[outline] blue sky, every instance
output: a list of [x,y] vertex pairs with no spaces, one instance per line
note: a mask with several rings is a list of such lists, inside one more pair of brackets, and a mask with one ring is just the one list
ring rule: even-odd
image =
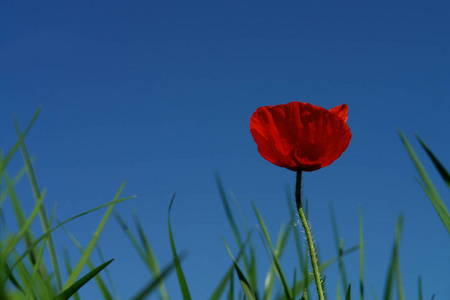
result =
[[[311,2],[291,1],[276,3],[261,1],[215,3],[206,1],[174,2],[169,1],[87,2],[68,3],[57,1],[23,3],[4,1],[0,6],[0,118],[1,122],[0,147],[8,151],[16,140],[10,114],[15,112],[24,127],[40,104],[42,111],[27,140],[29,151],[37,157],[35,167],[40,185],[48,189],[46,200],[49,211],[56,202],[58,218],[63,219],[111,200],[123,180],[128,180],[123,194],[139,196],[117,207],[124,218],[131,223],[131,211],[136,209],[162,265],[170,261],[170,248],[167,231],[167,211],[172,193],[178,192],[171,216],[178,250],[188,249],[190,254],[183,264],[193,299],[204,299],[210,294],[231,262],[220,236],[233,244],[213,174],[219,172],[227,190],[233,191],[250,226],[257,226],[250,200],[257,204],[273,236],[277,234],[281,222],[289,219],[284,192],[287,184],[293,188],[295,173],[271,164],[260,157],[249,131],[249,118],[258,106],[279,104],[297,100],[328,108],[345,103],[349,106],[349,123],[353,136],[347,151],[330,166],[304,175],[304,192],[310,200],[310,219],[323,260],[335,255],[329,211],[330,202],[335,207],[341,234],[347,247],[358,242],[358,209],[363,211],[366,246],[366,283],[382,295],[397,217],[402,212],[405,218],[401,249],[401,259],[407,300],[416,297],[417,276],[422,275],[426,299],[436,292],[438,300],[449,298],[448,273],[450,264],[448,235],[415,178],[416,173],[396,133],[399,127],[418,149],[413,133],[418,133],[446,166],[450,166],[448,137],[450,105],[449,4],[443,1],[391,3]],[[110,269],[122,299],[127,299],[148,281],[149,275],[116,223],[112,218],[99,241],[106,258],[116,258]],[[93,214],[70,224],[68,228],[83,243],[87,243],[95,229],[101,214]],[[351,283],[358,285],[358,255],[354,254],[346,258]],[[327,272],[328,292],[332,299],[336,286],[336,264]],[[168,289],[174,300],[179,297],[175,275],[169,277]],[[295,256],[295,246],[290,244],[284,261],[288,269]],[[33,203],[28,197],[28,184],[26,180],[17,187],[23,192],[23,203]],[[448,192],[433,170],[431,174],[444,198],[448,198]],[[57,247],[70,246],[70,240],[58,233]],[[263,247],[259,245],[260,255],[263,273],[268,265]],[[17,170],[21,164],[18,156],[11,166],[10,172]],[[428,168],[432,170],[423,152],[419,151]]]

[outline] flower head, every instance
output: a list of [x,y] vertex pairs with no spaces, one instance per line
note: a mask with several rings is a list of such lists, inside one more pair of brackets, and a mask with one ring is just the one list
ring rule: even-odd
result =
[[259,152],[263,158],[276,165],[294,171],[313,171],[329,165],[337,159],[347,148],[351,139],[352,135],[347,124],[348,114],[348,108],[346,103],[328,110],[308,103],[296,102],[291,102],[286,104],[260,107],[252,114],[250,121],[250,130]]

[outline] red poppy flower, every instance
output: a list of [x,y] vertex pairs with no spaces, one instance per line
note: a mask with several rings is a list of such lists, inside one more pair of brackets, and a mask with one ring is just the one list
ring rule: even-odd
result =
[[352,135],[347,124],[348,114],[348,108],[345,103],[329,110],[308,103],[296,102],[291,102],[281,105],[259,107],[252,115],[250,121],[250,130],[259,152],[263,158],[276,165],[294,171],[313,171],[329,165],[342,155],[348,146]]

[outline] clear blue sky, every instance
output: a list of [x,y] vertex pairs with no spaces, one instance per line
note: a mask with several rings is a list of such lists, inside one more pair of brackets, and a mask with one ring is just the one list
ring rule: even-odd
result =
[[[310,200],[310,219],[323,260],[335,255],[329,212],[330,202],[335,206],[341,234],[347,247],[358,242],[358,209],[362,207],[366,244],[366,268],[367,298],[371,299],[371,285],[382,296],[397,216],[402,212],[405,218],[401,249],[401,262],[407,299],[416,299],[417,275],[422,275],[426,299],[436,292],[436,299],[448,299],[450,295],[448,280],[450,240],[431,205],[415,179],[416,173],[398,137],[397,128],[401,129],[418,149],[413,133],[418,133],[446,166],[450,167],[449,144],[450,80],[450,4],[443,1],[415,2],[342,2],[326,1],[318,4],[307,1],[268,2],[264,1],[229,1],[217,3],[209,1],[127,1],[27,2],[3,1],[0,5],[0,147],[9,150],[16,141],[10,115],[15,111],[23,127],[41,104],[42,111],[27,140],[30,152],[38,157],[35,166],[40,186],[48,188],[46,200],[48,210],[57,202],[57,216],[63,219],[111,200],[123,180],[128,179],[123,195],[135,195],[139,197],[117,207],[124,218],[131,223],[131,210],[136,208],[161,264],[169,263],[171,254],[167,231],[167,211],[172,193],[178,192],[172,211],[172,224],[178,250],[188,249],[190,253],[183,266],[194,299],[203,299],[210,294],[230,264],[221,236],[234,245],[215,183],[214,172],[219,172],[227,189],[235,194],[251,227],[257,223],[250,205],[251,198],[260,209],[274,238],[282,221],[289,219],[285,198],[285,186],[294,184],[294,172],[274,166],[260,157],[249,131],[249,117],[257,107],[299,100],[327,108],[346,103],[349,107],[349,125],[354,136],[346,152],[330,166],[304,175],[304,192]],[[122,299],[127,299],[148,281],[149,275],[115,221],[111,218],[100,240],[106,258],[116,258],[110,269]],[[72,222],[67,228],[85,245],[90,238],[102,214],[97,213]],[[358,284],[358,254],[346,257],[350,280],[355,288]],[[335,297],[337,264],[326,273],[330,299]],[[295,257],[294,244],[289,244],[283,263],[288,271]],[[179,297],[176,276],[172,273],[167,287],[174,300]],[[264,273],[268,265],[264,248],[259,243],[259,255]],[[28,197],[28,184],[26,180],[17,187],[23,190],[24,203],[33,203]],[[448,198],[448,192],[433,170],[432,174],[444,198]],[[70,240],[58,233],[57,247],[70,246]],[[9,171],[13,172],[21,166],[19,156]],[[72,256],[77,257],[77,251],[70,248]]]

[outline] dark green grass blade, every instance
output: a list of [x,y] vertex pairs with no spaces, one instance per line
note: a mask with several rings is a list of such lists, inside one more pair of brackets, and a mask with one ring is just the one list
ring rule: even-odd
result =
[[401,215],[398,219],[396,227],[395,239],[393,248],[392,253],[392,257],[389,265],[387,277],[385,286],[385,290],[383,299],[386,300],[390,300],[392,296],[392,292],[394,288],[394,284],[396,272],[396,268],[398,257],[398,252],[400,240],[403,219]]
[[230,280],[232,280],[234,268],[234,263],[228,270],[223,277],[217,286],[213,293],[210,297],[209,300],[219,300],[223,293]]
[[[155,255],[148,242],[146,238],[144,240],[141,236],[141,241],[143,245],[140,244],[138,240],[131,231],[128,226],[117,211],[114,211],[114,215],[117,221],[124,232],[142,259],[145,263],[147,267],[150,271],[155,277],[159,277],[160,273],[160,269]],[[161,296],[161,300],[169,300],[169,298],[163,280],[159,280],[158,283]],[[134,219],[135,224],[143,231],[142,227],[136,215]],[[142,235],[145,237],[145,234]]]
[[229,279],[229,287],[227,297],[228,300],[233,300],[234,298],[234,276],[231,276]]
[[88,282],[102,270],[110,264],[114,259],[111,259],[92,270],[87,274],[66,288],[62,293],[57,296],[54,300],[66,300],[68,299],[75,293],[85,284]]
[[349,285],[347,290],[345,299],[347,300],[351,300],[351,285]]
[[363,220],[361,207],[360,206],[359,213],[359,243],[360,263],[360,283],[359,287],[360,295],[360,300],[364,300],[364,289],[365,291],[364,282],[364,247],[363,226]]
[[[258,275],[257,268],[256,249],[253,243],[250,243],[249,247],[250,257],[250,263],[247,271],[250,282],[251,285],[256,287],[257,285],[257,273]],[[254,292],[255,294],[257,299],[259,299],[258,291],[256,288]]]
[[[226,216],[231,228],[238,247],[241,248],[242,244],[242,238],[241,238],[239,230],[231,210],[228,198],[225,191],[224,187],[219,175],[217,173],[216,176],[216,180],[219,191],[220,196],[225,212]],[[244,268],[250,273],[251,271],[248,260],[245,254],[244,253],[243,258]]]
[[290,289],[288,285],[285,277],[279,262],[277,254],[275,251],[272,243],[267,229],[260,213],[255,204],[252,201],[252,205],[255,212],[263,233],[264,234],[262,237],[263,242],[266,242],[269,248],[269,255],[271,256],[272,262],[275,265],[277,273],[279,277],[282,284],[285,295],[286,296],[288,300],[292,298]]
[[[7,264],[3,262],[0,266],[3,265],[5,269],[4,270],[4,275],[3,273],[2,275],[0,271],[0,278],[2,280],[0,283],[0,287],[4,286],[3,282],[5,282],[8,280],[11,282],[14,287],[24,294],[25,294],[25,290],[24,289],[21,285],[18,279],[16,279],[16,278]],[[0,260],[0,263],[2,263],[2,260]]]
[[238,247],[241,247],[242,241],[238,228],[233,216],[225,190],[221,181],[220,177],[216,174],[216,180],[221,198],[227,218],[230,224],[233,233],[236,240],[238,244]]
[[332,227],[335,245],[338,254],[339,260],[338,262],[339,266],[339,271],[341,276],[342,282],[343,291],[345,291],[349,285],[345,268],[344,261],[342,256],[343,246],[343,242],[340,238],[337,221],[334,208],[332,204],[330,204],[330,215],[332,223]]
[[[72,271],[72,269],[70,261],[70,256],[68,251],[67,248],[63,248],[63,259],[67,272],[67,274],[70,274]],[[75,292],[73,295],[73,300],[80,300],[79,294]]]
[[[100,276],[96,276],[95,279],[99,289],[101,292],[104,300],[112,300],[113,298],[102,278]],[[82,246],[74,236],[63,226],[61,228],[63,231],[72,242],[79,251],[82,255],[85,251]],[[94,265],[90,259],[87,259],[87,264],[91,270],[95,269]],[[107,270],[109,269],[105,269],[105,273]],[[70,274],[74,271],[72,269],[72,272],[68,274]]]
[[[150,281],[137,295],[130,299],[133,300],[141,300],[146,298],[153,290],[159,286],[160,282],[162,282],[176,267],[176,266],[175,262],[171,262],[168,266],[164,267],[160,273],[160,275]],[[182,252],[182,253],[177,255],[179,261],[183,261],[186,256],[186,254]]]
[[17,265],[21,263],[21,262],[34,248],[38,243],[48,236],[48,235],[68,222],[85,215],[100,209],[104,207],[119,203],[125,201],[129,199],[134,198],[134,196],[130,196],[125,198],[119,199],[99,206],[74,216],[65,220],[51,229],[47,232],[42,235],[38,238],[33,241],[32,245],[29,246],[18,259],[15,260],[15,262],[10,269],[9,275]]
[[416,136],[420,143],[423,148],[426,152],[430,158],[446,184],[449,189],[450,187],[450,175],[449,173],[440,162],[437,158],[432,152],[418,135],[416,135]]
[[[142,226],[139,220],[136,211],[133,214],[133,219],[138,232],[139,237],[145,253],[147,264],[154,276],[160,276],[160,268],[156,257],[154,253],[146,236]],[[163,300],[167,300],[169,299],[164,283],[164,281],[160,281],[159,284],[160,293]]]
[[400,240],[402,225],[402,220],[399,220],[398,224],[396,228],[396,239],[395,241],[396,245],[395,250],[396,248],[395,256],[396,256],[394,269],[395,268],[396,281],[397,285],[397,299],[400,300],[404,300],[404,292],[403,288],[401,272],[400,265],[399,252]]
[[177,255],[176,250],[175,244],[171,227],[170,218],[170,213],[175,197],[175,193],[172,198],[169,206],[168,219],[168,225],[170,241],[173,256],[173,260],[175,264],[176,271],[180,287],[182,294],[184,300],[190,300],[191,298],[187,283],[182,269],[180,261]]
[[[249,262],[247,256],[245,252],[243,253],[244,257],[244,265],[246,268],[247,276],[252,286],[257,286],[257,274],[258,274],[257,270],[256,253],[255,246],[250,241],[249,250]],[[234,204],[241,219],[244,229],[246,235],[249,236],[250,232],[249,228],[248,228],[246,220],[239,204],[234,194],[230,191],[229,193],[233,203]],[[258,299],[258,290],[255,290],[255,294]],[[224,201],[228,203],[228,199],[226,197]],[[240,234],[238,231],[238,233],[240,239]],[[239,241],[238,244],[239,246]]]
[[424,189],[447,230],[450,234],[450,215],[447,209],[435,187],[422,164],[408,141],[401,131],[399,131],[399,135],[407,150],[422,180],[425,187]]
[[[156,257],[145,234],[142,226],[139,220],[136,211],[133,214],[133,219],[138,232],[139,237],[144,248],[148,263],[148,265],[152,272],[154,276],[159,276],[160,272],[160,268]],[[169,300],[169,298],[163,281],[159,281],[159,288],[161,295],[162,300]]]
[[422,282],[420,275],[418,278],[418,300],[423,300],[423,297]]
[[[114,293],[116,299],[119,299],[119,295],[118,293],[111,274],[108,267],[105,270],[105,274],[110,287],[111,287],[112,291],[112,293]],[[99,275],[95,278],[99,278],[100,284],[99,282],[99,287],[101,284],[102,294],[103,294],[105,299],[109,299],[108,296],[109,296],[111,300],[113,300],[113,298],[103,281]],[[102,263],[106,261],[100,246],[97,243],[96,248],[100,260]],[[102,292],[105,291],[105,293]]]
[[235,269],[241,284],[242,289],[246,297],[250,300],[255,300],[257,299],[251,286],[246,278],[244,274],[239,267],[228,246],[224,239],[223,240],[229,254],[232,259],[233,260]]
[[[234,263],[233,263],[228,270],[221,280],[218,285],[209,299],[210,300],[217,300],[221,299],[221,297],[229,281],[233,276],[233,272],[235,268]],[[251,230],[247,235],[246,239],[242,246],[240,248],[238,254],[235,258],[238,262],[244,253],[247,243],[249,243],[251,236]]]
[[337,278],[336,291],[336,300],[341,300],[341,277],[338,276]]

